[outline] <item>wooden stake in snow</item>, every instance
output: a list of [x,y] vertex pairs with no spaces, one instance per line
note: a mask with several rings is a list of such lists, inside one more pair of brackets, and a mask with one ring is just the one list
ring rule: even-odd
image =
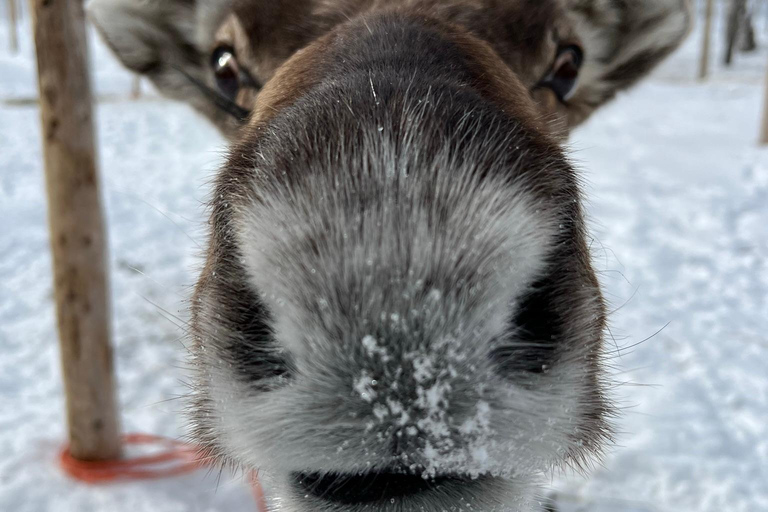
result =
[[706,0],[705,17],[705,23],[702,36],[702,44],[699,66],[698,79],[703,80],[707,79],[710,57],[710,40],[713,12],[713,6],[714,0]]
[[131,92],[131,99],[136,100],[141,97],[141,77],[138,75],[134,75],[132,83]]
[[16,0],[7,0],[8,10],[8,19],[9,29],[10,47],[11,53],[17,53],[19,48],[18,45],[17,17]]
[[120,457],[120,443],[112,364],[110,313],[106,256],[106,244],[93,137],[92,102],[88,70],[87,43],[83,4],[81,0],[30,0],[38,67],[43,149],[45,169],[58,327],[60,341],[71,456],[83,460],[106,460]]
[[763,102],[763,111],[761,129],[759,141],[761,145],[768,145],[768,72],[767,70],[765,81],[765,90]]
[[738,39],[746,28],[747,16],[747,0],[730,0],[730,4],[728,8],[726,27],[726,46],[724,54],[724,64],[729,67],[732,63],[734,53]]

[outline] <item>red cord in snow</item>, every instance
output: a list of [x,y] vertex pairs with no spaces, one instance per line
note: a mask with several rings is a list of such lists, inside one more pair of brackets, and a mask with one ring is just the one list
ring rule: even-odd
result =
[[[204,466],[198,457],[198,449],[193,445],[170,439],[147,434],[124,434],[122,440],[124,445],[154,445],[164,448],[160,452],[150,455],[107,461],[81,461],[72,457],[68,445],[60,452],[59,461],[64,471],[73,478],[91,484],[136,480],[157,479],[175,476],[193,472]],[[250,482],[257,506],[257,512],[267,512],[265,497],[256,473],[250,475]]]

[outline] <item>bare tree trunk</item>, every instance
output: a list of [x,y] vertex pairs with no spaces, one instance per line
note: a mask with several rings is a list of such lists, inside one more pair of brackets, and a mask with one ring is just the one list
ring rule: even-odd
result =
[[17,11],[16,0],[7,0],[8,10],[9,34],[10,41],[9,42],[11,53],[17,53],[19,49],[18,38],[17,17]]
[[735,46],[741,29],[743,25],[743,19],[746,14],[746,0],[731,0],[729,6],[727,17],[726,32],[726,49],[724,59],[724,64],[729,67],[732,62]]
[[100,201],[99,180],[96,164],[84,13],[82,0],[30,0],[38,67],[43,148],[48,201],[48,212],[55,284],[55,293],[71,455],[80,460],[102,460],[118,458],[120,452],[119,428],[114,388],[105,232]]
[[138,74],[133,77],[131,92],[131,98],[135,100],[140,98],[141,94],[141,78]]
[[705,17],[705,22],[703,34],[698,76],[700,80],[705,80],[708,74],[710,55],[711,25],[712,27],[713,8],[714,0],[706,0]]
[[754,28],[752,12],[748,12],[743,19],[739,48],[741,52],[747,53],[755,51],[757,48],[757,42]]
[[768,31],[768,4],[766,4],[765,0],[762,0],[764,1],[760,3],[763,5],[763,10],[766,17],[764,23],[763,31]]
[[768,73],[767,71],[765,81],[765,90],[763,102],[763,111],[761,129],[759,141],[760,145],[768,145]]

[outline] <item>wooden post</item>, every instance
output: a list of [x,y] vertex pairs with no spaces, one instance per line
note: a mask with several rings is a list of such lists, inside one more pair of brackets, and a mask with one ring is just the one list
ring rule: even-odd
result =
[[713,6],[714,0],[706,0],[705,15],[705,22],[702,37],[702,43],[698,76],[699,80],[705,80],[708,75],[710,55],[710,46],[711,30],[713,14]]
[[11,53],[17,53],[19,49],[18,38],[17,20],[18,16],[17,15],[16,0],[7,0],[8,10],[8,14],[10,46]]
[[757,51],[757,41],[754,28],[753,11],[748,8],[743,20],[742,35],[739,47],[739,51],[746,53]]
[[137,74],[133,76],[131,91],[131,99],[136,100],[141,97],[141,76]]
[[761,128],[759,142],[762,145],[768,145],[768,72],[767,70],[765,81],[765,90],[763,102],[763,111]]
[[746,0],[730,0],[727,16],[726,31],[726,46],[724,56],[724,65],[729,66],[732,64],[734,51],[736,46],[737,40],[741,33],[744,23],[744,18],[746,14]]
[[96,164],[84,10],[82,0],[30,0],[38,67],[43,146],[58,328],[62,363],[71,456],[83,460],[106,460],[120,457],[120,443],[114,385],[105,233]]
[[763,11],[765,11],[765,26],[763,29],[764,31],[768,31],[768,3],[765,2],[765,0],[763,0]]

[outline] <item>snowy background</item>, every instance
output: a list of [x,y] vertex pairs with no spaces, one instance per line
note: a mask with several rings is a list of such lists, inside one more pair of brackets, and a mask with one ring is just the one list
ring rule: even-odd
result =
[[[588,480],[571,474],[555,476],[556,498],[563,512],[754,512],[768,510],[768,150],[756,146],[768,49],[738,57],[733,70],[723,70],[716,55],[711,79],[704,85],[694,81],[700,34],[696,31],[683,48],[646,82],[602,111],[572,138],[573,155],[583,172],[596,264],[612,307],[611,330],[616,346],[614,394],[623,406],[618,444]],[[91,51],[98,105],[98,139],[110,240],[116,357],[124,429],[179,437],[185,429],[177,397],[184,393],[182,327],[186,314],[186,299],[200,263],[204,201],[224,145],[214,130],[185,106],[164,101],[147,89],[137,102],[128,99],[132,79],[94,39]],[[60,511],[203,512],[254,510],[254,503],[242,480],[201,473],[166,481],[92,487],[70,481],[59,472],[54,459],[65,436],[44,202],[34,64],[27,16],[21,22],[21,53],[10,55],[6,17],[0,18],[0,510],[20,512]],[[767,46],[768,30],[761,15],[756,29]]]

